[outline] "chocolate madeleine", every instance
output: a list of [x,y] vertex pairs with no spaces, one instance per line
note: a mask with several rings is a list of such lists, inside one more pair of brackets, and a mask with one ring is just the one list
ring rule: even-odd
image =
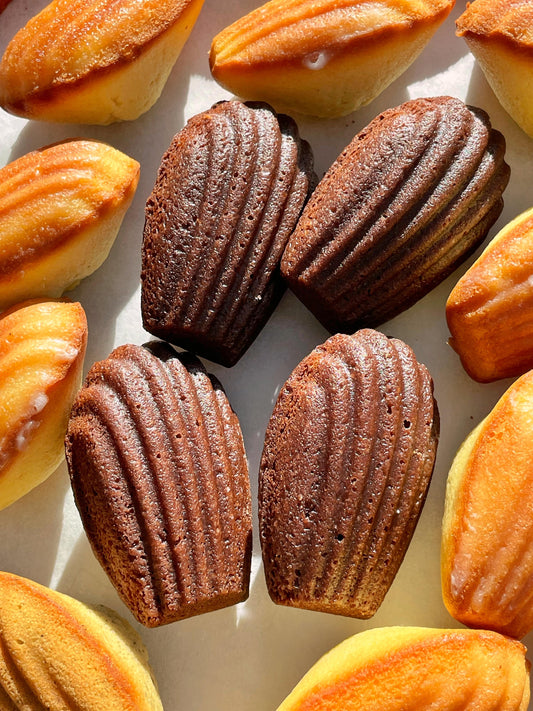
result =
[[235,364],[252,342],[268,319],[286,288],[278,272],[281,256],[315,180],[309,145],[299,138],[296,125],[288,116],[278,115],[266,104],[244,104],[236,101],[218,103],[211,109],[192,118],[181,132],[177,134],[163,158],[154,189],[147,203],[144,236],[142,278],[142,313],[144,326],[150,333],[228,366]]
[[363,326],[376,326],[392,318],[411,306],[447,277],[482,241],[502,210],[502,193],[509,179],[509,167],[504,161],[505,141],[500,133],[492,129],[486,113],[449,96],[414,100],[381,114],[353,139],[321,181],[304,211],[283,255],[282,273],[292,290],[330,332],[351,332]]
[[368,619],[377,611],[402,561],[422,509],[433,468],[438,438],[439,422],[430,374],[405,343],[369,329],[351,335],[336,334],[316,349],[298,365],[282,388],[267,430],[260,471],[260,532],[266,579],[271,598],[280,604]]
[[240,426],[219,383],[207,374],[200,362],[190,354],[178,354],[163,343],[143,347],[127,345],[116,348],[106,360],[93,365],[74,404],[66,438],[67,459],[76,503],[93,550],[125,603],[141,623],[153,627],[243,601],[248,595],[251,548],[251,506],[248,473]]

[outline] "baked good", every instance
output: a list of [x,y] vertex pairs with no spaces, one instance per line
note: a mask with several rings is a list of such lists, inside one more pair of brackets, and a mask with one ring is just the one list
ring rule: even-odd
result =
[[37,297],[57,297],[97,269],[107,257],[136,189],[139,177],[139,163],[100,141],[76,140],[58,144],[29,153],[0,169],[0,310],[26,299]]
[[422,509],[433,468],[440,427],[431,377],[404,342],[365,329],[352,336],[337,334],[326,341],[300,363],[283,386],[267,429],[261,464],[259,499],[260,534],[266,579],[270,597],[279,604],[364,618],[376,613],[402,561]]
[[54,0],[21,29],[10,42],[0,62],[0,106],[11,113],[31,119],[75,123],[107,124],[117,121],[135,119],[155,103],[180,52],[191,31],[203,4],[203,0],[119,0]]
[[154,189],[147,203],[144,235],[142,279],[142,311],[144,328],[153,334],[227,366],[233,365],[244,353],[266,322],[286,289],[278,270],[283,250],[315,181],[309,144],[299,138],[297,126],[289,117],[276,114],[268,105],[230,101],[219,103],[209,110],[193,117],[175,137],[163,158]]
[[210,66],[213,77],[225,88],[243,98],[267,101],[278,109],[323,117],[334,117],[347,114],[370,102],[407,68],[416,58],[454,5],[454,0],[393,0],[389,2],[363,2],[359,0],[271,0],[223,30],[213,40],[210,56]]
[[457,35],[464,38],[480,66],[487,80],[503,107],[526,133],[533,137],[533,101],[531,97],[532,87],[531,77],[533,70],[533,6],[530,0],[476,0],[467,4],[466,10],[457,20]]
[[361,711],[419,711],[426,708],[436,711],[474,709],[478,711],[527,711],[529,699],[529,664],[525,658],[526,648],[518,642],[489,631],[403,627],[391,627],[364,631],[348,639],[329,652],[314,665],[280,706],[277,711],[336,711],[340,709],[357,709]]
[[442,582],[444,602],[450,613],[463,624],[495,630],[519,639],[533,629],[533,524],[531,514],[533,503],[533,468],[531,462],[531,443],[533,436],[533,370],[518,380],[507,390],[489,415],[468,437],[456,455],[448,479],[442,541]]
[[147,652],[139,636],[124,620],[111,610],[103,607],[95,608],[24,578],[3,571],[0,575],[0,707],[6,711],[32,711],[78,709],[86,711],[99,711],[106,709],[117,711],[159,711],[163,709],[149,665]]
[[381,114],[356,136],[325,175],[307,205],[288,243],[282,259],[282,273],[293,291],[328,330],[351,332],[364,326],[378,326],[411,306],[447,277],[482,241],[503,208],[502,193],[509,179],[509,168],[504,161],[505,141],[500,133],[492,129],[486,113],[449,96],[412,100]]
[[152,627],[240,602],[248,596],[251,550],[251,505],[247,465],[239,424],[218,381],[209,377],[198,360],[187,354],[178,354],[162,343],[143,347],[131,345],[117,347],[107,359],[92,366],[73,407],[66,437],[67,459],[75,498],[91,547],[127,606],[141,623]]
[[63,442],[71,404],[81,383],[83,362],[87,338],[87,324],[84,311],[79,303],[35,300],[22,303],[0,316],[0,509],[11,504],[50,476],[62,461],[64,456]]
[[533,264],[531,257],[533,250],[533,208],[517,217],[502,229],[453,289],[446,304],[446,316],[451,335],[450,344],[458,353],[465,369],[471,377],[480,382],[488,382],[498,379],[520,375],[533,367]]

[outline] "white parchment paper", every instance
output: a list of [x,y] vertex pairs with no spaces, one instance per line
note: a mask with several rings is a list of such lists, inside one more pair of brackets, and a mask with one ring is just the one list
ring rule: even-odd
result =
[[[381,608],[372,620],[363,621],[275,606],[266,593],[257,536],[256,503],[258,468],[265,429],[279,388],[299,361],[329,335],[291,293],[287,293],[262,333],[241,361],[232,370],[206,362],[223,384],[242,425],[250,468],[255,515],[254,560],[249,601],[237,606],[153,630],[141,628],[125,608],[91,552],[72,499],[65,465],[61,466],[50,479],[20,501],[0,513],[0,569],[23,575],[89,603],[112,606],[138,629],[147,647],[166,711],[273,711],[313,662],[342,639],[364,629],[387,625],[458,626],[445,610],[441,597],[439,563],[440,529],[447,472],[457,448],[471,429],[488,413],[511,381],[482,386],[469,379],[449,345],[444,313],[445,299],[472,259],[415,306],[380,329],[407,342],[432,373],[441,416],[441,437],[436,466],[428,498],[407,556]],[[190,117],[229,95],[211,79],[207,60],[211,39],[218,31],[259,4],[258,0],[208,0],[157,104],[137,121],[104,127],[51,124],[21,120],[0,111],[0,166],[34,149],[72,136],[104,140],[141,161],[140,186],[107,262],[69,295],[81,302],[87,313],[90,335],[85,367],[107,356],[115,346],[128,342],[140,344],[149,340],[140,320],[140,256],[145,201],[153,186],[160,159],[174,135]],[[489,236],[521,212],[533,206],[533,143],[500,107],[462,39],[455,37],[454,20],[465,8],[462,0],[413,66],[369,106],[345,118],[327,122],[297,118],[301,133],[314,149],[317,172],[321,176],[352,137],[379,112],[411,98],[449,94],[485,109],[508,142],[507,160],[512,170],[503,213]],[[0,17],[0,52],[18,28],[47,3],[43,0],[14,0]]]

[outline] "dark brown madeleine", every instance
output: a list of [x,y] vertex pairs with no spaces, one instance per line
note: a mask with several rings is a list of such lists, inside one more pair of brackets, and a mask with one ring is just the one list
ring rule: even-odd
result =
[[505,141],[500,133],[492,129],[486,113],[449,96],[414,100],[381,114],[353,139],[321,181],[305,209],[283,255],[282,273],[292,290],[331,332],[352,332],[364,326],[376,326],[392,318],[411,306],[447,277],[482,241],[502,210],[502,193],[509,179],[509,167],[504,161]]
[[131,345],[120,346],[105,360],[93,365],[73,407],[66,438],[67,459],[76,503],[93,550],[124,601],[139,621],[150,628],[245,600],[248,594],[251,551],[251,504],[247,465],[239,423],[219,383],[208,375],[199,361],[188,354],[179,354],[162,343],[142,347]]
[[261,465],[259,507],[261,541],[267,585],[272,599],[279,604],[368,619],[377,611],[404,557],[424,503],[433,468],[440,424],[430,375],[405,343],[368,329],[352,335],[337,334],[318,347],[296,367],[281,391],[267,430]]
[[218,103],[211,109],[192,118],[175,138],[163,158],[154,189],[147,203],[144,236],[142,278],[142,310],[144,326],[150,333],[228,366],[233,365],[244,353],[269,318],[286,288],[278,270],[281,256],[309,193],[316,181],[312,166],[312,157],[308,144],[299,138],[296,124],[288,116],[278,115],[266,104],[246,104],[236,101]]

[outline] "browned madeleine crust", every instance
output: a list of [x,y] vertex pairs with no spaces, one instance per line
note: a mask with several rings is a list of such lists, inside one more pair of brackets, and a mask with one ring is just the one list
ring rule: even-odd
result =
[[203,0],[147,0],[143,3],[132,0],[55,0],[31,20],[15,36],[8,46],[0,63],[0,105],[8,111],[28,118],[64,122],[107,124],[115,121],[135,119],[155,103],[202,7]]
[[66,437],[67,461],[77,506],[93,550],[125,603],[140,622],[152,627],[240,602],[248,596],[251,550],[251,505],[248,472],[240,426],[219,383],[208,375],[196,357],[178,353],[160,342],[144,347],[129,345],[117,347],[107,359],[93,365],[73,407]]
[[267,429],[261,464],[259,503],[260,533],[265,573],[270,596],[279,604],[363,618],[371,617],[379,607],[403,559],[422,509],[433,468],[440,424],[430,375],[405,343],[366,329],[351,336],[337,335],[320,345],[298,365],[282,388]]

